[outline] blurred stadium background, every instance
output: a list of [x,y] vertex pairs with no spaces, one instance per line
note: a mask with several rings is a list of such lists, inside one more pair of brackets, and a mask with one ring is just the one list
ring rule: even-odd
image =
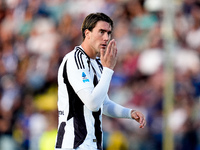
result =
[[[82,21],[87,14],[93,12],[104,12],[112,18],[115,24],[113,36],[117,41],[119,56],[109,93],[111,99],[116,102],[128,107],[140,110],[145,114],[147,121],[146,129],[138,129],[139,125],[135,122],[130,120],[110,118],[103,116],[104,142],[104,150],[200,150],[200,30],[200,2],[197,0],[172,0],[168,1],[154,0],[0,0],[0,7],[0,125],[0,150],[53,150],[54,148],[57,125],[57,73],[58,67],[64,55],[72,50],[75,46],[80,44],[82,40],[80,29]],[[167,16],[166,12],[172,15]]]

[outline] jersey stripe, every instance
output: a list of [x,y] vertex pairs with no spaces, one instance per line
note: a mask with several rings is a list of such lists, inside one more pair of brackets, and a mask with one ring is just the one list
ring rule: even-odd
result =
[[61,148],[62,147],[63,139],[65,133],[65,129],[64,129],[66,125],[66,123],[64,122],[62,122],[59,127],[58,132],[56,146],[56,148]]
[[74,56],[76,64],[78,69],[85,69],[85,68],[82,57],[84,56],[82,55],[86,55],[88,57],[86,54],[81,48],[77,47],[76,46],[76,50]]
[[96,145],[97,143],[97,149],[102,149],[101,143],[102,145],[102,133],[101,128],[100,124],[101,126],[101,122],[99,118],[99,117],[101,113],[101,108],[98,112],[94,112],[92,113],[95,120],[94,126],[95,128],[95,134],[97,141]]
[[[100,108],[98,112],[92,112],[92,114],[95,120],[94,126],[95,130],[95,133],[94,133],[96,137],[97,141],[97,147],[98,149],[102,149],[101,142],[102,144],[102,135],[101,126],[101,122],[99,118],[101,113],[101,109]],[[92,69],[94,73],[94,77],[93,81],[94,87],[98,84],[98,80],[97,77],[96,72],[93,66],[91,64],[92,68]]]
[[78,55],[76,56],[78,56],[78,60],[80,67],[80,69],[84,69],[85,68],[82,60],[82,56],[80,55],[82,55],[81,51],[78,51]]
[[69,82],[67,75],[67,60],[64,66],[63,73],[64,83],[66,84],[69,96],[69,113],[67,119],[68,120],[72,118],[73,116],[74,124],[74,136],[75,134],[74,141],[74,148],[76,148],[83,143],[85,138],[86,138],[87,133],[86,124],[84,116],[84,105],[83,103],[73,89],[70,83]]
[[101,63],[100,64],[100,59],[96,59],[96,61],[99,67],[101,74],[103,70],[103,67]]
[[85,68],[82,58],[83,53],[80,53],[80,59],[82,66],[83,69],[85,69]]
[[79,47],[76,47],[76,49],[80,51],[84,54],[89,58],[89,57],[85,52],[84,50]]

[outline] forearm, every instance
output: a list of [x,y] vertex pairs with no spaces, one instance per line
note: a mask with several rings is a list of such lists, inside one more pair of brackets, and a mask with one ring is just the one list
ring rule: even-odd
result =
[[107,97],[109,96],[107,96],[104,102],[103,109],[103,114],[110,117],[117,118],[127,118],[132,119],[131,114],[132,109],[126,108],[112,101]]
[[83,102],[86,106],[86,107],[92,111],[98,111],[106,97],[110,84],[111,79],[114,71],[110,69],[104,67],[101,78],[95,88],[89,88],[83,89],[77,92],[77,93],[79,97]]

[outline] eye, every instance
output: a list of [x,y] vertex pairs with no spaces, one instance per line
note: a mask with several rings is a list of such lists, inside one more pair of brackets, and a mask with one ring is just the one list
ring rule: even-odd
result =
[[108,36],[111,36],[111,32],[108,32]]
[[99,33],[104,34],[104,31],[102,30],[99,31],[101,32]]

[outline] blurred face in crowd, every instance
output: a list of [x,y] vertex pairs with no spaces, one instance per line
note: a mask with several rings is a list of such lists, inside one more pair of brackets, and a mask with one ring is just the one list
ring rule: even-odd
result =
[[112,29],[110,24],[108,22],[102,21],[98,21],[96,25],[92,30],[92,31],[87,30],[85,31],[86,39],[88,42],[88,44],[91,50],[97,54],[97,56],[100,56],[100,51],[101,49],[105,51],[109,42],[111,38]]

